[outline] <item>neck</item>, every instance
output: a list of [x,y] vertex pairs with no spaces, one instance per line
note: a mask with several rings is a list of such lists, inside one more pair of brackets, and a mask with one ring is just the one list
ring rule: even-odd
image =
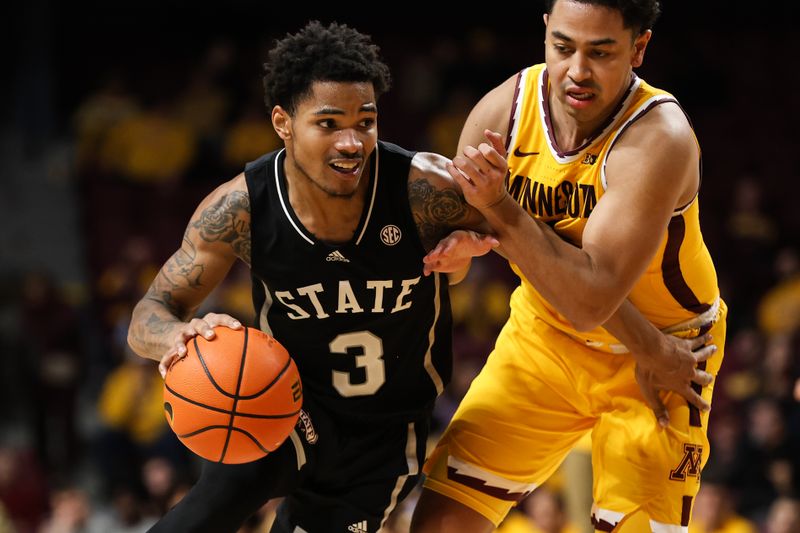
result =
[[284,168],[289,202],[295,214],[306,229],[319,239],[323,241],[343,243],[350,240],[357,228],[363,211],[370,180],[371,165],[367,163],[353,195],[337,196],[325,191],[296,163],[287,150]]

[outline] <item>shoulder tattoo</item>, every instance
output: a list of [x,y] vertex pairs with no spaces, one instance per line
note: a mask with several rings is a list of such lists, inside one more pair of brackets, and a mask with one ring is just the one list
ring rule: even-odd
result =
[[192,223],[192,227],[198,229],[200,238],[208,242],[214,242],[219,241],[229,243],[232,247],[236,255],[249,264],[251,256],[251,234],[249,216],[251,211],[249,195],[242,191],[235,191],[221,197],[217,202],[203,211],[198,219]]

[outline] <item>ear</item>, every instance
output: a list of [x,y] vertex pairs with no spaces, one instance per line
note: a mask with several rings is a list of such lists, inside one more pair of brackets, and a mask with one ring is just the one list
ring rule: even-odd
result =
[[646,30],[635,39],[634,44],[634,50],[631,62],[633,68],[639,67],[643,62],[645,51],[648,44],[652,36],[652,30]]
[[545,13],[543,15],[543,19],[545,26],[546,27],[547,27],[549,19],[549,14]]
[[291,138],[291,117],[287,111],[280,106],[276,105],[272,109],[271,119],[273,127],[280,138],[285,141]]

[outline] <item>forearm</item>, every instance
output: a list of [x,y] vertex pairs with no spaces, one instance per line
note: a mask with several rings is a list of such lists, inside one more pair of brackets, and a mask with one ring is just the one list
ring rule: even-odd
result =
[[649,321],[641,313],[629,300],[625,299],[610,318],[602,326],[622,343],[636,359],[645,357],[652,352],[654,347],[658,347],[664,338],[663,334]]
[[527,279],[554,308],[572,322],[578,330],[590,330],[602,324],[614,311],[624,296],[614,285],[611,277],[599,271],[587,253],[565,241],[546,225],[537,221],[522,209],[509,195],[505,195],[502,201],[490,208],[480,210],[494,230],[507,258],[517,265]]
[[172,310],[162,302],[145,296],[134,309],[128,333],[128,344],[134,352],[143,357],[158,361],[165,355],[170,348],[176,330],[185,322],[176,314],[176,310]]

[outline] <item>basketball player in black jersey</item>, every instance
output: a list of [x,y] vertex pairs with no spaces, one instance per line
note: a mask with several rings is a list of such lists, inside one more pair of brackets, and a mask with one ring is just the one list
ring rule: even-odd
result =
[[[152,531],[232,533],[270,498],[284,497],[272,532],[375,532],[416,483],[424,457],[431,405],[451,377],[451,318],[446,276],[423,266],[423,256],[453,230],[481,229],[482,217],[467,204],[445,169],[446,158],[433,154],[411,152],[377,140],[377,98],[389,87],[389,72],[369,38],[346,26],[314,23],[276,43],[265,66],[266,101],[274,127],[286,146],[247,165],[243,173],[216,189],[200,204],[187,227],[180,249],[164,264],[145,297],[135,306],[128,341],[137,354],[159,361],[162,374],[172,361],[186,354],[185,342],[197,335],[213,338],[212,326],[243,327],[233,316],[211,313],[196,319],[193,314],[238,258],[251,266],[257,326],[277,338],[295,359],[304,384],[304,408],[296,429],[279,449],[258,461],[238,466],[205,462],[201,477],[189,493]],[[469,230],[451,270],[451,282],[464,275],[471,256],[486,254],[497,241]]]

